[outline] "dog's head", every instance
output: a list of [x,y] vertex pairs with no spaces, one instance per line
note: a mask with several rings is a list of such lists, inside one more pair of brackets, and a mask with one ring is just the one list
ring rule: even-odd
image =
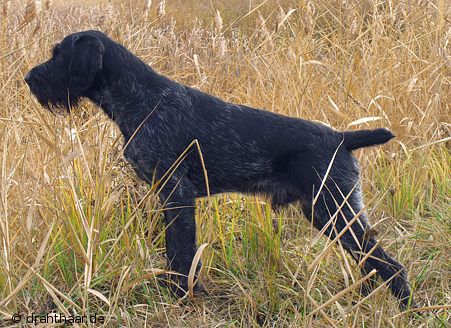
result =
[[107,37],[103,33],[96,31],[86,31],[69,35],[63,39],[60,43],[54,46],[51,58],[45,62],[35,67],[26,74],[25,80],[31,91],[42,105],[52,111],[59,108],[69,111],[71,106],[75,106],[81,97],[85,95],[95,83],[96,78],[103,68],[103,58],[105,51],[105,47],[102,41]]

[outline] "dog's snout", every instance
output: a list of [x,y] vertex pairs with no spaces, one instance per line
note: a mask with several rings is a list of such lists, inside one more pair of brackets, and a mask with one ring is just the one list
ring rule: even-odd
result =
[[30,73],[32,72],[28,72],[25,76],[24,78],[25,82],[29,85],[31,80],[31,75]]

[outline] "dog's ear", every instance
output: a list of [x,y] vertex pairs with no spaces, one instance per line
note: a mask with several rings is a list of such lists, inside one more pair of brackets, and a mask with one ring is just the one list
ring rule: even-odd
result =
[[94,80],[96,75],[102,68],[102,61],[105,48],[101,41],[97,37],[90,35],[83,35],[74,37],[72,47],[72,55],[69,67],[70,75],[71,75],[70,80],[69,89],[73,96],[79,97],[90,87]]

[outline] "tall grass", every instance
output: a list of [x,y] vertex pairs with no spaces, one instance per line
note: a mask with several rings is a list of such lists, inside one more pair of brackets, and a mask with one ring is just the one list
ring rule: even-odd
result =
[[[62,314],[101,314],[107,317],[107,326],[144,326],[211,327],[215,326],[366,327],[445,327],[450,319],[450,164],[449,143],[450,137],[449,5],[444,1],[327,1],[323,0],[279,1],[188,1],[74,2],[58,1],[3,1],[0,28],[0,161],[0,313],[3,325],[11,325],[10,316],[15,313],[44,313],[54,310]],[[209,245],[202,254],[204,269],[203,280],[210,295],[182,301],[173,300],[155,278],[165,269],[162,210],[153,190],[139,181],[121,156],[122,139],[117,129],[98,109],[85,102],[68,117],[56,117],[43,110],[31,96],[23,80],[25,72],[48,57],[53,44],[69,33],[88,28],[101,30],[122,43],[164,75],[228,100],[293,116],[320,121],[339,129],[389,127],[398,137],[387,145],[357,152],[370,219],[385,247],[407,266],[417,301],[424,307],[422,316],[400,314],[392,297],[384,286],[364,301],[358,292],[359,270],[339,245],[330,248],[325,237],[319,238],[296,205],[274,214],[265,199],[231,194],[197,202],[198,241]]]

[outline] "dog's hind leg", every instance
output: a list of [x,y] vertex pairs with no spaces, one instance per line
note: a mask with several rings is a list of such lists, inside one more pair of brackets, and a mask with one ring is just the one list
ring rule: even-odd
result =
[[[399,302],[401,309],[404,309],[413,304],[407,278],[407,272],[404,266],[388,254],[376,241],[370,234],[370,227],[363,211],[360,199],[360,191],[356,189],[351,192],[350,195],[344,196],[338,188],[338,186],[328,183],[326,189],[318,197],[314,206],[312,206],[312,201],[304,203],[304,211],[308,218],[312,218],[314,226],[320,230],[324,230],[324,234],[334,241],[339,235],[339,240],[343,246],[361,266],[361,270],[363,274],[367,275],[371,270],[376,269],[378,274],[388,285],[390,289]],[[374,286],[375,278],[366,282],[362,289],[363,292],[369,293]]]
[[[404,266],[388,254],[381,246],[377,245],[377,241],[373,238],[363,241],[363,249],[360,253],[365,255],[366,259],[364,264],[377,270],[378,275],[387,283],[394,296],[398,299],[400,307],[403,310],[410,306],[415,306],[414,302],[411,295],[411,291],[408,283],[407,272]],[[355,245],[349,245],[347,247],[354,249]]]
[[[356,263],[360,265],[360,269],[362,277],[368,276],[374,268],[368,263],[370,262],[365,261],[361,263],[363,259],[362,252],[357,253],[351,250],[351,248],[343,244],[344,249],[349,253]],[[372,275],[365,281],[361,284],[360,292],[363,296],[367,296],[376,288],[377,284],[377,275]]]

